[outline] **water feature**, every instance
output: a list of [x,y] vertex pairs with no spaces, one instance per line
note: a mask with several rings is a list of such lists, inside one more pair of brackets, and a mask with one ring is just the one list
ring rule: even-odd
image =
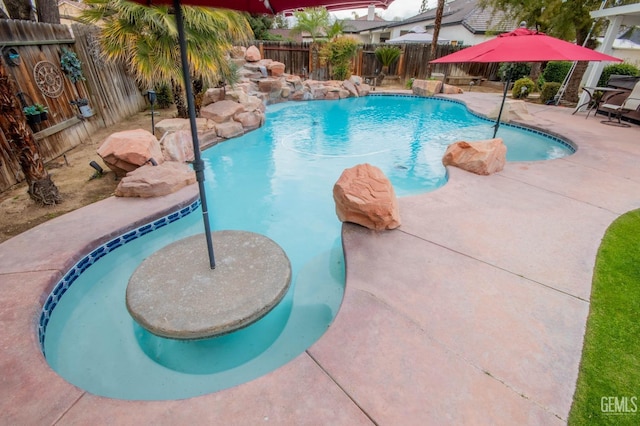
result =
[[[126,310],[124,295],[129,277],[145,257],[174,241],[203,231],[197,211],[149,233],[146,227],[138,238],[126,238],[127,243],[106,255],[79,274],[64,296],[47,303],[42,328],[43,349],[52,368],[68,381],[95,394],[124,399],[177,399],[213,392],[256,378],[286,363],[304,351],[326,331],[338,311],[344,291],[344,261],[341,249],[340,228],[334,209],[332,186],[345,168],[365,162],[379,166],[392,182],[399,196],[431,191],[446,183],[446,172],[440,160],[448,144],[459,139],[474,140],[488,138],[492,135],[492,122],[474,116],[458,103],[419,98],[371,96],[367,98],[279,104],[268,108],[266,126],[244,136],[221,143],[203,153],[206,163],[206,178],[212,229],[240,229],[267,235],[285,250],[292,263],[293,280],[291,288],[283,300],[269,315],[247,328],[218,338],[187,342],[162,339],[150,334],[136,324]],[[568,155],[573,151],[561,141],[505,125],[498,132],[506,141],[509,161],[540,160]]]

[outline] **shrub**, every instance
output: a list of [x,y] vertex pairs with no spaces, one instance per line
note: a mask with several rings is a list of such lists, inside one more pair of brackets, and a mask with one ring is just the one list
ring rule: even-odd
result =
[[640,75],[640,70],[635,66],[626,62],[621,64],[614,64],[605,66],[603,70],[597,85],[602,87],[606,86],[607,83],[611,75],[623,75],[636,76]]
[[529,76],[531,69],[530,65],[526,63],[501,63],[499,69],[498,73],[500,77],[501,81],[506,81],[508,73],[509,68],[512,67],[511,77],[511,81],[514,81]]
[[566,61],[551,61],[547,63],[547,64],[542,74],[545,82],[553,82],[562,83],[570,70],[572,66],[572,62]]
[[173,98],[171,89],[170,89],[169,85],[165,84],[158,84],[155,88],[156,93],[157,101],[159,108],[164,109],[168,108],[173,102],[172,99]]
[[526,77],[525,78],[521,78],[515,81],[512,92],[513,99],[520,99],[527,98],[530,93],[534,91],[535,87],[535,84],[530,78]]
[[415,78],[411,78],[407,80],[405,84],[406,89],[412,89]]
[[374,52],[375,56],[382,65],[383,66],[387,67],[393,64],[400,57],[401,53],[400,48],[391,46],[382,46],[377,48]]
[[61,68],[71,81],[74,84],[79,81],[84,81],[85,79],[82,70],[81,62],[78,57],[76,53],[67,49],[63,46],[60,60],[61,62]]
[[541,92],[540,100],[544,104],[554,99],[562,83],[554,82],[548,82],[543,85]]
[[351,61],[356,54],[358,45],[354,39],[347,37],[339,37],[323,45],[320,52],[320,58],[322,63],[329,63],[332,68],[332,78],[336,80],[344,80],[350,77],[350,69]]

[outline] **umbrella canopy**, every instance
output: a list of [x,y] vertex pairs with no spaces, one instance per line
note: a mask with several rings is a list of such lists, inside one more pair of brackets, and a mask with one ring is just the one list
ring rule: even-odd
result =
[[519,28],[513,31],[499,35],[495,38],[479,44],[465,48],[459,51],[432,61],[430,63],[454,63],[475,62],[480,63],[503,62],[533,62],[556,61],[621,61],[621,59],[552,37],[540,32],[523,28]]
[[[361,8],[366,8],[371,5],[380,8],[386,9],[394,0],[182,0],[180,3],[184,5],[201,6],[217,8],[221,8],[248,12],[254,14],[264,14],[285,12],[297,10],[309,7],[318,7],[322,6],[330,10],[341,10]],[[138,3],[148,5],[173,4],[173,0],[133,0]]]
[[[433,63],[456,63],[527,62],[562,61],[622,61],[621,59],[552,37],[540,32],[521,27],[513,31],[499,35],[493,39],[461,50],[429,62]],[[503,95],[502,101],[494,129],[493,138],[497,134],[509,84],[511,79],[511,73],[509,72]]]

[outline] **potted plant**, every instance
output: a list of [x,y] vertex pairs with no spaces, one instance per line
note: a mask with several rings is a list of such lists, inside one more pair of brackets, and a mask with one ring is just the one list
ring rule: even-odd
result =
[[69,50],[63,47],[60,62],[61,60],[61,67],[64,73],[68,76],[72,83],[76,84],[75,83],[82,80],[85,80],[82,70],[81,66],[81,62],[77,56],[75,52]]
[[33,105],[37,110],[39,112],[41,121],[47,121],[48,119],[48,107],[42,104],[37,103]]
[[23,108],[23,111],[26,117],[28,124],[31,125],[37,124],[41,122],[40,113],[35,105],[30,105]]
[[93,116],[94,114],[90,107],[89,108],[89,103],[88,99],[84,98],[79,98],[77,99],[69,102],[72,104],[77,106],[82,116],[86,118]]

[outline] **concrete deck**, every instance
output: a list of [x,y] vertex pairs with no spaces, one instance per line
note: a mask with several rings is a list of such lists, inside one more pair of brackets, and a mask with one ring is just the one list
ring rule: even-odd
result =
[[[83,253],[130,228],[167,212],[174,204],[186,205],[197,196],[195,186],[156,200],[106,200],[43,224],[0,245],[0,424],[296,424],[330,425],[565,424],[574,393],[589,302],[593,264],[600,241],[608,225],[623,212],[640,207],[640,126],[613,128],[565,108],[528,105],[537,126],[571,139],[580,149],[568,158],[536,163],[508,163],[502,172],[485,178],[450,168],[450,182],[432,193],[400,199],[402,226],[397,230],[378,233],[347,223],[343,229],[347,268],[347,286],[343,304],[333,325],[317,343],[284,367],[251,382],[224,391],[180,401],[122,401],[94,396],[65,382],[49,368],[39,351],[35,328],[42,304],[55,282]],[[498,95],[469,93],[456,96],[477,111],[491,111],[500,99]]]

